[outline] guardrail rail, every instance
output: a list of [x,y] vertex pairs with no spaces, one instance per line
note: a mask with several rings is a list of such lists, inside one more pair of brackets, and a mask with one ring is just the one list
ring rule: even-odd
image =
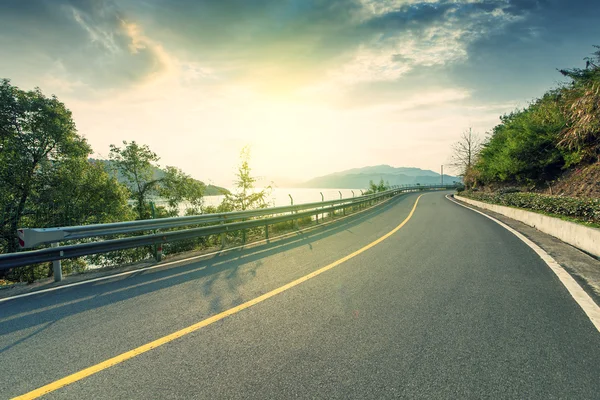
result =
[[[59,260],[151,245],[160,245],[164,243],[205,236],[224,234],[229,232],[265,226],[268,239],[268,225],[299,219],[308,216],[315,216],[318,224],[318,215],[369,203],[413,191],[453,189],[456,185],[417,185],[405,187],[394,186],[387,191],[349,198],[252,210],[200,215],[99,224],[50,228],[22,228],[17,231],[21,248],[30,248],[45,244],[52,244],[49,248],[12,253],[0,254],[0,270],[45,262],[54,261],[54,278],[58,281],[63,278]],[[133,233],[143,231],[153,231],[148,234],[122,238],[95,241],[86,243],[66,244],[58,246],[59,242]],[[204,226],[166,232],[155,232],[161,229],[169,229],[198,225]]]

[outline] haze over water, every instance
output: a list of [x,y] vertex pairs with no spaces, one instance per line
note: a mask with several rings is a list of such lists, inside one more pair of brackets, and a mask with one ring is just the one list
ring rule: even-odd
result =
[[[289,195],[291,195],[295,204],[300,204],[304,203],[317,202],[322,200],[321,194],[322,192],[324,200],[334,200],[340,198],[340,191],[343,198],[349,198],[353,197],[352,190],[354,191],[354,196],[360,196],[361,192],[361,189],[335,189],[311,188],[274,188],[270,196],[272,204],[275,206],[281,206],[290,205],[291,201]],[[218,206],[225,196],[205,196],[205,205]],[[233,192],[232,188],[228,189]],[[366,189],[362,189],[363,193]]]

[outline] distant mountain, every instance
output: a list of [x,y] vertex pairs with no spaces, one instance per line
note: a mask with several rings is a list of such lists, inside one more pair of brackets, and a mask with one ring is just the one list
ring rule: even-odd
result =
[[[121,183],[126,184],[126,180],[122,174],[111,167],[113,161],[109,160],[95,159],[90,158],[89,161],[93,163],[99,163],[103,165],[105,170],[111,175],[116,177],[117,180]],[[227,189],[217,186],[211,184],[207,185],[205,183],[206,187],[205,196],[220,195],[229,192]],[[162,169],[158,168],[154,168],[153,175],[153,179],[160,179],[164,177],[165,173]]]
[[[382,179],[391,185],[420,184],[437,184],[441,183],[441,178],[440,174],[433,171],[410,167],[394,167],[387,165],[380,165],[352,169],[314,178],[299,185],[299,187],[322,188],[367,188],[370,180],[373,180],[376,184]],[[450,183],[454,181],[460,181],[460,178],[444,174],[444,183]]]

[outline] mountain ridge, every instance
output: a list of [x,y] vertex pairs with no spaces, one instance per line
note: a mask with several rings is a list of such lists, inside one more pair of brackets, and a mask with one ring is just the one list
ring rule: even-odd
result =
[[[383,164],[382,165],[370,166],[349,169],[313,178],[300,184],[299,187],[330,188],[366,188],[371,180],[377,183],[382,179],[391,185],[420,184],[437,184],[441,183],[441,176],[439,173],[414,167],[393,167],[389,165]],[[460,178],[453,176],[444,174],[444,182],[460,181]]]
[[[117,171],[113,168],[111,168],[111,160],[89,158],[90,163],[101,163],[108,174],[116,178],[118,182],[123,184],[127,184],[125,178]],[[195,180],[204,184],[206,188],[203,196],[208,196],[221,195],[230,191],[225,188],[211,184],[207,184],[199,180]],[[161,169],[157,167],[153,167],[153,179],[159,179],[165,176],[165,172]]]

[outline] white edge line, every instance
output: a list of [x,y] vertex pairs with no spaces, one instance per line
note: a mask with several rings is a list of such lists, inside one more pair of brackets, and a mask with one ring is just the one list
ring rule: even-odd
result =
[[[0,303],[6,302],[12,300],[64,289],[105,280],[107,280],[150,270],[187,262],[239,249],[253,247],[267,242],[267,239],[261,239],[261,240],[244,245],[223,249],[209,253],[173,261],[127,271],[115,274],[112,274],[96,278],[89,279],[45,289],[34,291],[0,299]],[[315,225],[268,239],[268,241],[283,239],[287,237],[296,235],[297,233],[311,230],[320,227],[326,226],[353,216],[359,215],[373,208],[383,205],[393,198],[392,197],[356,213],[340,217],[331,221],[317,225]],[[413,192],[407,192],[400,195],[412,193]]]
[[546,252],[540,247],[522,234],[499,220],[482,212],[460,203],[446,195],[446,199],[458,205],[480,214],[492,220],[516,236],[540,256],[540,257],[556,275],[573,298],[583,310],[599,333],[600,331],[600,308],[567,271]]

